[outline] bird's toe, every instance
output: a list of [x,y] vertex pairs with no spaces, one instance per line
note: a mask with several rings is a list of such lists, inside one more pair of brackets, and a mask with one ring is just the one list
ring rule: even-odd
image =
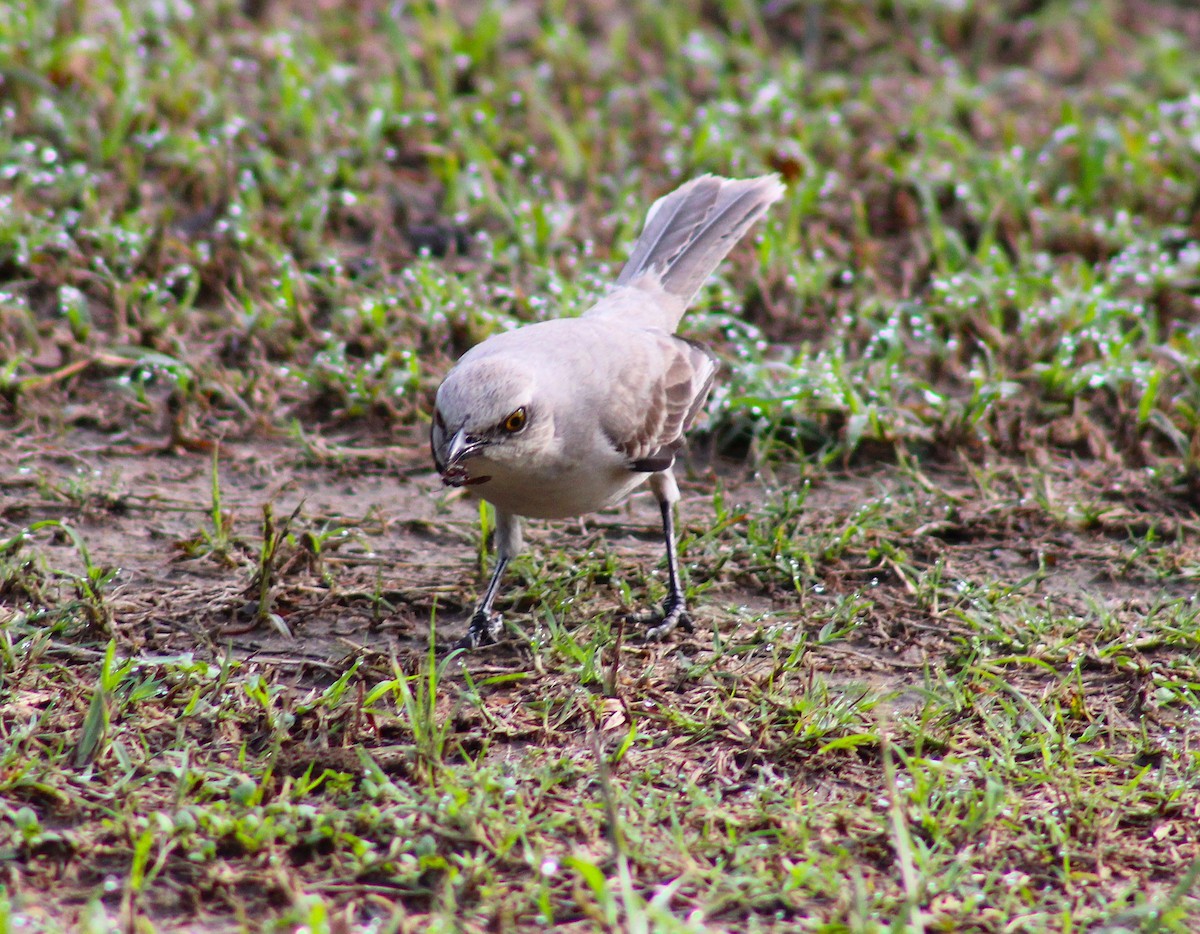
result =
[[466,635],[455,645],[455,649],[463,649],[470,650],[497,643],[503,631],[503,624],[502,615],[498,612],[487,613],[477,612],[471,618]]
[[669,601],[660,620],[645,630],[644,639],[649,642],[662,641],[678,627],[688,633],[694,632],[694,624],[682,601],[673,604]]

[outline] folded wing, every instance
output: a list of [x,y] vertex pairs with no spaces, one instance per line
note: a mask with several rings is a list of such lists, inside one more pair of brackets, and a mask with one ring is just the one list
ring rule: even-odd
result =
[[683,437],[706,402],[717,368],[717,360],[703,345],[662,333],[652,336],[657,344],[657,355],[648,355],[648,361],[658,360],[657,364],[627,367],[613,388],[613,403],[601,415],[602,430],[614,446],[628,461],[631,471],[654,472],[665,470],[672,466],[677,452],[683,445]]

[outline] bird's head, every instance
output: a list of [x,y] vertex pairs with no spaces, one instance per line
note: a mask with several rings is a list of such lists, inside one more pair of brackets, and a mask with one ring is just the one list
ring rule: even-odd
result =
[[[463,358],[450,372],[437,391],[431,431],[431,445],[434,463],[445,485],[456,487],[486,483],[492,477],[486,474],[489,465],[517,464],[539,444],[545,428],[533,399],[534,381],[530,372],[510,359],[491,356],[472,360]],[[477,462],[476,472],[472,471],[472,460]]]

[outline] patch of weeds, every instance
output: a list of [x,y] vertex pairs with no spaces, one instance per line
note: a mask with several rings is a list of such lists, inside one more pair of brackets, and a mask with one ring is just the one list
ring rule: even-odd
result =
[[210,557],[226,566],[233,567],[238,563],[234,558],[235,547],[239,549],[242,544],[234,535],[234,515],[224,507],[219,467],[219,446],[215,445],[212,450],[209,475],[210,481],[209,528],[199,528],[197,536],[176,542],[176,546],[188,558]]
[[[56,634],[77,629],[103,637],[112,636],[113,615],[109,599],[112,586],[119,579],[120,569],[94,563],[87,544],[78,529],[63,520],[51,519],[36,522],[7,541],[2,549],[4,574],[0,588],[22,607],[18,615],[28,625],[49,626]],[[79,570],[51,567],[46,553],[41,551],[31,553],[30,544],[43,536],[38,533],[49,533],[49,539],[67,544],[81,566]]]

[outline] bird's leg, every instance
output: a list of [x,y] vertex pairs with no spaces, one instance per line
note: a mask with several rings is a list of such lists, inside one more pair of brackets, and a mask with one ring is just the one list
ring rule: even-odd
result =
[[471,617],[466,635],[456,644],[456,648],[471,649],[497,642],[501,634],[503,627],[501,614],[492,610],[492,605],[500,586],[503,574],[509,562],[508,557],[498,557],[485,593]]
[[499,590],[503,575],[510,559],[522,549],[522,538],[520,518],[497,510],[495,536],[497,551],[497,560],[485,592],[470,620],[466,635],[456,644],[455,648],[472,649],[498,642],[503,630],[503,623],[501,614],[492,610],[494,600]]
[[668,572],[668,594],[663,606],[663,619],[645,631],[646,641],[657,641],[666,637],[678,626],[691,633],[694,627],[686,608],[685,593],[680,580],[674,528],[673,506],[678,497],[678,490],[670,470],[651,476],[651,487],[658,500],[661,513]]

